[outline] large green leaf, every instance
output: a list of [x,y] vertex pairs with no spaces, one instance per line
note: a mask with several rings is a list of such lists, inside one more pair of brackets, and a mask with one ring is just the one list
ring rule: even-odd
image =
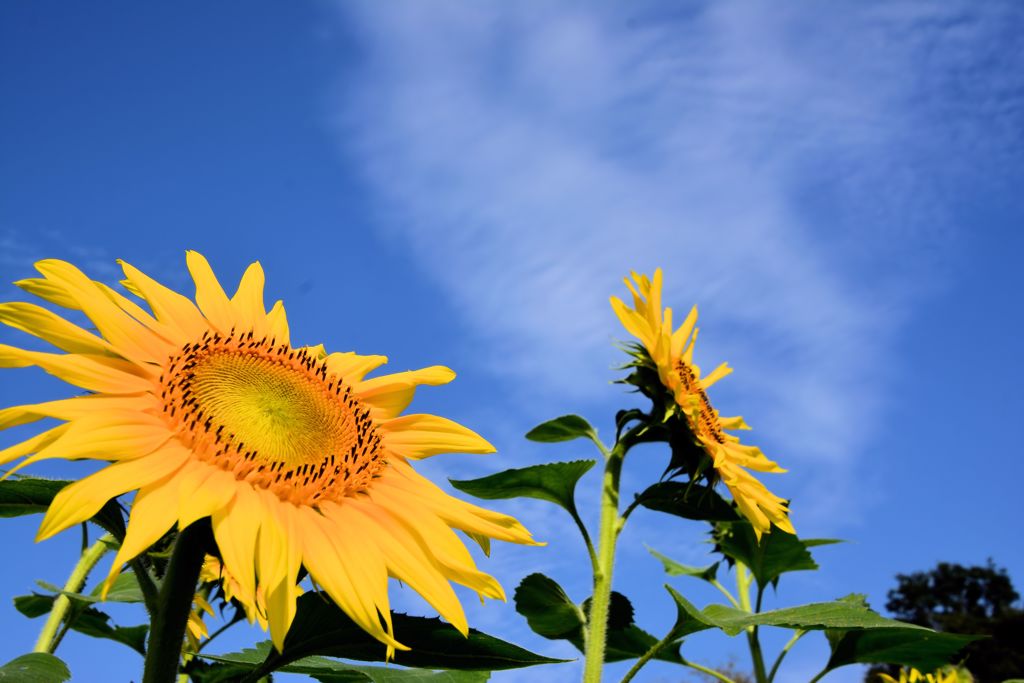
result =
[[[109,615],[79,601],[75,608],[70,611],[70,629],[92,637],[106,639],[127,645],[141,654],[145,653],[145,644],[148,626],[144,625],[123,627],[113,624]],[[30,618],[34,618],[51,613],[56,596],[32,594],[13,598],[17,611]]]
[[64,662],[52,654],[42,653],[31,653],[17,657],[17,658],[0,667],[0,681],[12,683],[63,683],[71,679],[71,674]]
[[802,540],[775,527],[758,541],[750,522],[742,521],[716,523],[714,534],[717,549],[732,560],[740,562],[749,568],[761,588],[776,583],[780,575],[786,572],[801,570],[813,570],[819,568],[807,548],[811,547],[842,542],[834,539],[814,539]]
[[[567,640],[581,652],[585,650],[583,635],[585,615],[589,612],[589,599],[580,607],[576,606],[561,587],[553,580],[541,574],[532,574],[524,579],[515,591],[515,609],[526,618],[532,630],[546,638]],[[659,640],[633,624],[633,609],[628,598],[614,591],[610,599],[605,661],[612,662],[638,658],[644,654]],[[679,663],[678,647],[663,649],[656,658]]]
[[[367,666],[358,665],[318,656],[310,656],[281,667],[278,671],[288,673],[305,674],[322,683],[485,683],[490,677],[490,671],[436,671],[425,669]],[[231,666],[220,670],[200,665],[189,671],[190,676],[204,683],[226,683],[237,680],[259,667],[271,653],[270,642],[264,642],[253,648],[248,648],[240,652],[222,655],[210,655],[202,653],[203,658],[223,663]]]
[[584,625],[584,617],[581,609],[575,605],[558,583],[543,574],[535,573],[524,578],[516,589],[514,595],[515,610],[526,618],[529,626],[536,633],[548,639],[580,639],[580,632]]
[[519,497],[527,497],[548,501],[561,506],[575,515],[576,510],[574,491],[577,483],[596,463],[592,460],[577,460],[579,461],[549,463],[517,469],[511,469],[481,478],[470,480],[448,480],[456,489],[479,498],[488,499],[507,499]]
[[648,547],[648,551],[656,558],[661,561],[666,573],[671,576],[689,576],[701,579],[708,582],[712,582],[716,581],[717,572],[720,562],[716,562],[710,565],[703,567],[697,567],[683,564],[671,559]]
[[596,431],[587,420],[577,415],[570,414],[559,417],[543,423],[532,429],[526,434],[526,438],[533,441],[548,443],[568,441],[584,437],[597,441]]
[[[28,477],[20,477],[0,481],[0,517],[13,517],[46,512],[57,493],[71,482],[63,480],[56,480]],[[91,520],[120,539],[124,538],[125,531],[124,521],[120,508],[115,499],[106,503],[100,511]]]
[[738,515],[730,504],[711,488],[706,486],[675,481],[667,481],[654,484],[637,495],[637,503],[649,509],[678,516],[687,519],[703,521],[729,521],[738,519]]
[[[465,637],[452,626],[436,618],[416,617],[397,613],[392,615],[396,640],[410,647],[410,651],[398,651],[393,660],[397,665],[437,669],[494,671],[563,661],[542,656],[474,629]],[[365,661],[385,661],[386,647],[370,636],[331,601],[321,594],[308,593],[298,598],[296,615],[285,640],[283,653],[272,652],[260,667],[258,672],[267,673],[309,656],[318,655]]]
[[835,601],[811,604],[756,613],[751,613],[723,605],[710,605],[701,612],[704,617],[730,635],[736,635],[750,626],[776,626],[786,628],[807,630],[842,629],[871,629],[916,628],[929,631],[923,627],[915,627],[906,623],[883,617],[869,608],[862,595],[850,595]]
[[923,628],[902,624],[903,628],[897,627],[872,630],[831,630],[826,633],[832,650],[827,666],[828,670],[851,664],[864,663],[886,663],[913,667],[923,671],[932,671],[953,661],[959,651],[972,641],[981,638],[981,636],[942,633]]

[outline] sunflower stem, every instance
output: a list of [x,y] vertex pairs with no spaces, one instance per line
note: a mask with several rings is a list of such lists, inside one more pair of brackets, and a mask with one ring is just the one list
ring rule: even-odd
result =
[[210,531],[208,525],[201,522],[193,524],[178,533],[157,600],[157,609],[152,620],[146,653],[142,683],[174,683],[177,677],[188,618],[190,613]]
[[84,550],[68,579],[63,589],[64,593],[57,596],[54,601],[53,606],[36,642],[33,652],[52,654],[59,641],[56,637],[59,628],[67,615],[72,604],[70,598],[65,593],[79,593],[84,585],[89,573],[116,540],[111,534],[106,534],[89,547]]
[[615,550],[618,535],[621,528],[622,520],[618,513],[620,476],[625,450],[621,441],[607,455],[604,477],[602,483],[602,496],[597,566],[594,576],[594,588],[587,625],[586,657],[583,681],[587,683],[600,683],[605,655],[607,628]]

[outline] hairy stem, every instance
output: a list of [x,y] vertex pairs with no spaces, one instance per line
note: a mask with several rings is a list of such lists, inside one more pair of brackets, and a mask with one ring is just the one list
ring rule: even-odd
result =
[[[89,573],[105,553],[109,550],[112,543],[116,542],[112,535],[106,534],[93,544],[85,549],[62,590],[69,593],[79,593],[84,585]],[[39,653],[52,653],[59,641],[55,638],[59,628],[71,606],[71,600],[67,595],[61,594],[56,597],[48,617],[38,638],[33,651]]]
[[594,577],[594,591],[591,601],[587,630],[584,683],[599,683],[601,679],[605,654],[607,627],[616,541],[620,530],[621,520],[618,513],[620,474],[625,451],[617,445],[607,456],[604,477],[602,483],[602,495],[597,566]]
[[640,657],[621,680],[620,683],[627,683],[633,679],[643,666],[653,658],[667,645],[673,640],[675,633],[674,628]]

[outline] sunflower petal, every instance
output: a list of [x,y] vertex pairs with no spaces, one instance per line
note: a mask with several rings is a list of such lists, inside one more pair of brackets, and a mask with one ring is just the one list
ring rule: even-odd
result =
[[434,386],[446,384],[455,378],[455,373],[445,366],[432,366],[426,368],[386,375],[367,380],[356,386],[356,394],[373,409],[374,416],[381,420],[397,416],[411,403],[417,386],[424,385]]
[[388,362],[387,357],[378,355],[365,356],[356,354],[352,352],[336,352],[326,356],[325,360],[328,371],[341,377],[345,382],[352,384],[361,381],[366,374]]
[[143,369],[127,361],[106,357],[81,354],[73,355],[36,352],[0,344],[0,367],[21,367],[36,366],[66,382],[91,391],[108,394],[127,394],[151,391],[155,385],[138,374]]
[[107,354],[117,354],[109,342],[88,332],[50,311],[34,304],[14,302],[12,303],[0,303],[0,322],[9,326],[45,340],[60,349],[72,353],[81,353],[102,355]]
[[223,333],[227,333],[236,324],[234,313],[229,300],[205,257],[194,251],[187,251],[186,256],[187,265],[196,286],[196,294],[195,299],[200,309],[209,321]]
[[131,490],[141,488],[172,473],[184,463],[190,455],[184,448],[168,448],[144,458],[113,464],[88,477],[72,483],[58,492],[44,517],[36,537],[37,542],[50,537],[63,530],[87,520],[96,514],[106,502]]
[[174,339],[177,344],[189,339],[198,338],[208,327],[206,321],[191,300],[161,284],[126,262],[119,261],[127,279],[138,291],[140,296],[148,302],[158,321],[179,332],[179,337]]
[[475,432],[446,418],[425,414],[410,414],[382,422],[380,428],[386,448],[392,453],[407,458],[418,459],[442,453],[460,452],[473,453],[490,453],[495,451],[494,447]]

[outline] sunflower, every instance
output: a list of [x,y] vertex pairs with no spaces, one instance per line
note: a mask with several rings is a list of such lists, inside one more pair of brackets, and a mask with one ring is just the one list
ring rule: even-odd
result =
[[904,668],[900,670],[898,680],[885,673],[879,674],[879,680],[883,683],[972,683],[974,679],[967,670],[950,666],[938,670],[933,673],[923,673],[913,668]]
[[632,309],[617,297],[611,297],[611,305],[626,330],[638,338],[657,369],[660,382],[672,395],[679,410],[685,415],[690,428],[700,446],[709,456],[718,475],[728,488],[740,511],[750,521],[757,536],[770,532],[772,524],[789,533],[796,534],[789,519],[787,501],[772,494],[748,469],[763,472],[785,472],[777,463],[768,459],[757,447],[741,444],[738,438],[726,430],[750,429],[741,417],[722,417],[710,402],[706,390],[716,382],[732,372],[725,362],[703,377],[692,359],[697,332],[697,309],[695,305],[681,326],[673,332],[672,308],[661,309],[662,273],[657,269],[652,280],[632,272],[632,282],[627,278],[625,283],[633,295],[634,305]]
[[104,460],[110,464],[60,491],[41,522],[37,542],[89,519],[110,499],[135,490],[126,534],[109,577],[169,531],[209,517],[224,571],[232,577],[232,593],[254,614],[265,612],[272,640],[279,651],[295,614],[300,566],[352,619],[389,649],[406,649],[393,634],[388,595],[389,575],[412,587],[464,635],[469,631],[464,613],[449,581],[464,585],[484,597],[505,599],[497,580],[479,570],[453,528],[483,542],[493,539],[532,545],[531,535],[516,519],[457,500],[414,471],[409,462],[446,452],[493,453],[491,444],[464,426],[431,414],[402,414],[419,386],[448,384],[455,373],[440,365],[366,379],[388,359],[292,345],[282,302],[265,311],[263,300],[264,275],[259,262],[248,266],[233,297],[228,298],[204,256],[188,251],[186,261],[196,287],[195,303],[124,262],[124,287],[150,308],[88,277],[70,263],[48,259],[35,264],[42,277],[15,283],[48,302],[84,313],[96,328],[94,335],[45,308],[27,303],[0,303],[0,321],[49,342],[66,353],[45,353],[0,344],[0,367],[35,366],[86,391],[85,395],[0,410],[0,429],[52,417],[62,423],[0,452],[0,465],[21,459],[15,469],[50,458]]

